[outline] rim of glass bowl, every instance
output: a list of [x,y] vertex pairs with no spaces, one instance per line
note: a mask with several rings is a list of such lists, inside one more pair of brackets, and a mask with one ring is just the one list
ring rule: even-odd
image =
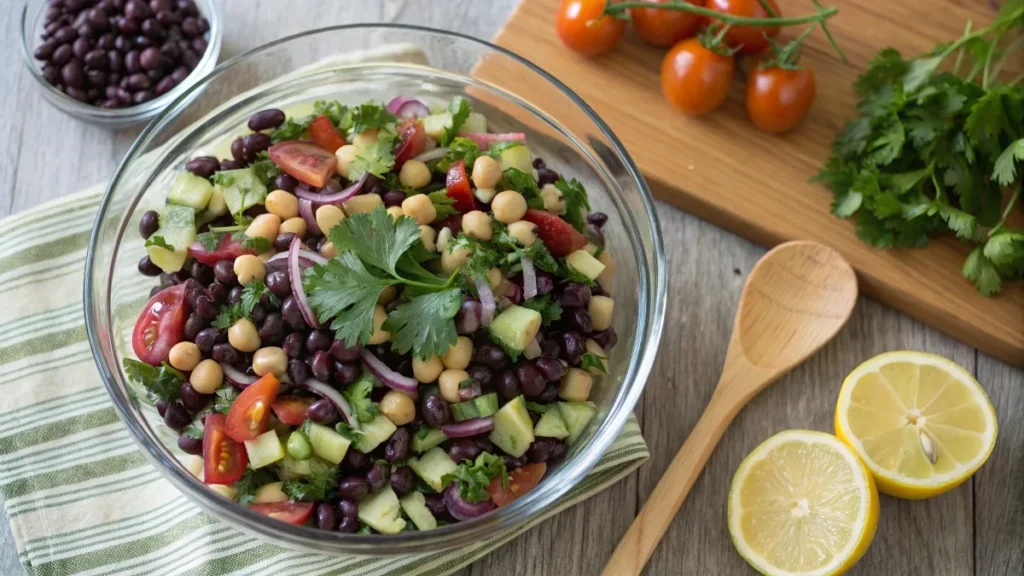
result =
[[107,109],[81,102],[60,91],[43,77],[40,63],[35,59],[33,45],[38,40],[35,35],[39,30],[33,26],[30,31],[29,17],[39,19],[48,4],[47,0],[38,1],[39,12],[29,15],[30,8],[35,4],[34,0],[24,0],[20,17],[21,50],[24,63],[37,83],[46,93],[48,103],[53,99],[59,100],[60,104],[52,103],[57,109],[78,119],[95,124],[117,128],[145,122],[172,104],[178,106],[177,98],[184,93],[198,95],[198,91],[192,92],[190,88],[204,81],[216,64],[221,49],[222,33],[220,13],[214,0],[196,0],[202,15],[206,17],[210,25],[208,45],[198,64],[181,83],[166,93],[140,105],[116,109]]
[[[87,331],[93,357],[120,416],[145,454],[179,490],[188,493],[192,500],[221,519],[281,544],[327,553],[390,555],[435,551],[477,541],[524,522],[562,498],[594,466],[617,437],[637,401],[651,371],[661,337],[667,293],[666,258],[658,220],[651,193],[624,146],[597,114],[572,90],[533,63],[501,47],[463,34],[413,25],[361,23],[320,28],[282,38],[227,60],[181,95],[143,130],[123,159],[106,190],[93,227],[86,262],[84,301]],[[95,255],[99,231],[122,173],[163,119],[188,104],[192,91],[200,90],[222,72],[237,63],[300,38],[354,29],[376,29],[392,31],[413,31],[445,37],[455,37],[509,57],[551,83],[582,110],[607,139],[639,191],[646,214],[637,215],[626,209],[624,215],[638,263],[641,294],[649,296],[641,305],[636,324],[638,329],[626,374],[605,419],[593,434],[588,447],[560,465],[559,470],[535,489],[509,505],[481,517],[428,531],[411,531],[393,535],[343,534],[272,521],[205,488],[158,442],[153,442],[132,413],[129,399],[122,395],[116,381],[121,378],[119,366],[115,377],[108,365],[102,350],[114,350],[112,333],[105,337],[96,330],[97,313],[92,304],[95,289],[105,289],[109,304],[114,257],[104,272],[105,286],[93,286],[94,267],[100,264]],[[650,227],[654,269],[640,255],[645,252],[635,218],[644,217]],[[122,218],[114,245],[119,244],[127,228],[128,218]],[[609,192],[622,210],[623,200],[615,189]],[[145,191],[141,191],[129,204],[132,211]],[[603,163],[596,166],[610,182]],[[108,325],[113,325],[109,305],[106,312]]]

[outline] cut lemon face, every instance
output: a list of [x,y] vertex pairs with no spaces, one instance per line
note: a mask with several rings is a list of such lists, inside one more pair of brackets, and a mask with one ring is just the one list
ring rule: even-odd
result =
[[850,568],[867,550],[876,532],[879,506],[878,494],[870,473],[849,447],[832,435],[808,430],[792,430],[779,433],[765,441],[747,456],[736,472],[729,493],[728,526],[737,550],[755,569],[769,576],[812,576],[841,574]]
[[990,401],[983,389],[967,370],[944,357],[918,352],[902,351],[882,354],[862,363],[845,380],[840,393],[835,416],[836,435],[855,451],[871,471],[881,491],[897,497],[916,499],[932,497],[952,489],[970,477],[986,460],[993,450],[997,435],[997,419]]

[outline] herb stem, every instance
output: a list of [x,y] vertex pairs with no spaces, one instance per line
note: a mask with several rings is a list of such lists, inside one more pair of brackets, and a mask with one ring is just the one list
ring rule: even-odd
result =
[[236,226],[209,227],[209,231],[218,233],[223,232],[233,232],[244,231],[246,228],[246,226],[240,225],[234,225]]
[[613,4],[608,4],[605,9],[604,15],[619,18],[625,16],[626,11],[633,8],[642,8],[671,10],[691,13],[732,25],[771,27],[773,28],[815,22],[822,22],[832,17],[838,13],[838,8],[833,7],[820,9],[815,13],[802,16],[782,18],[756,18],[736,16],[715,11],[701,6],[697,6],[683,1],[678,0],[656,5],[646,1],[629,1]]
[[999,42],[1007,30],[1005,29],[998,33],[994,40],[992,41],[986,54],[982,76],[982,88],[987,90],[992,76],[990,74],[992,60],[996,51]]
[[1007,61],[1008,57],[1012,54],[1018,53],[1018,51],[1024,43],[1024,36],[1020,36],[1008,45],[993,69],[992,74],[992,78],[998,78],[1004,67]]
[[[955,75],[959,74],[959,72],[962,62],[965,51],[962,46],[958,51],[957,54],[953,69],[953,74]],[[970,33],[974,21],[970,18],[968,18],[963,34],[966,35]]]
[[1015,189],[1010,198],[1005,209],[1004,210],[1000,219],[992,229],[988,233],[988,237],[992,237],[995,233],[1001,229],[1008,217],[1010,213],[1020,196],[1022,188],[1024,190],[1024,179],[1022,179],[1019,185]]
[[1024,73],[1022,73],[1009,83],[1008,86],[1012,87],[1015,86],[1022,81],[1024,81]]

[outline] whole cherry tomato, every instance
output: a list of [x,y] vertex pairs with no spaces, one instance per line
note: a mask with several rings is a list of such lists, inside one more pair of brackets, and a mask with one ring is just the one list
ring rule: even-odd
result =
[[[681,11],[651,8],[634,8],[630,10],[633,28],[648,42],[657,46],[671,46],[684,39],[692,36],[697,32],[702,20],[699,15]],[[686,0],[691,4],[698,6],[704,6],[706,0]],[[665,4],[672,0],[644,0],[652,4]]]
[[722,55],[703,46],[697,38],[690,38],[676,44],[666,55],[663,61],[661,72],[661,85],[663,95],[672,106],[685,114],[700,115],[712,111],[721,105],[728,95],[735,72],[735,60],[730,56]]
[[787,131],[799,124],[808,113],[816,95],[815,75],[810,68],[791,70],[772,66],[764,69],[757,67],[748,78],[747,85],[746,107],[749,118],[762,131],[770,133],[779,133]]
[[625,26],[625,21],[602,15],[608,0],[562,0],[556,15],[556,31],[563,44],[575,52],[588,57],[596,56],[610,51],[622,36]]
[[[780,31],[780,27],[767,27],[733,26],[726,33],[727,42],[732,47],[738,47],[741,53],[754,53],[762,51],[770,45],[768,38],[776,37]],[[736,16],[755,18],[769,18],[773,17],[764,7],[763,2],[767,3],[774,13],[774,17],[781,17],[781,12],[775,0],[707,0],[707,8],[720,13]]]

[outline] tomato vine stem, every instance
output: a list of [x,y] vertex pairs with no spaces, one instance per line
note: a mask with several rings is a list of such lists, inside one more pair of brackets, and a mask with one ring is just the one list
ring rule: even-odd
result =
[[678,0],[661,4],[654,4],[644,1],[628,1],[613,4],[609,3],[605,8],[604,15],[621,19],[628,19],[626,11],[633,8],[648,8],[686,12],[699,15],[731,25],[744,26],[780,27],[815,22],[823,22],[838,13],[838,8],[832,7],[819,9],[816,13],[803,16],[774,18],[756,18],[737,16],[718,12],[701,6],[697,6],[684,1]]

